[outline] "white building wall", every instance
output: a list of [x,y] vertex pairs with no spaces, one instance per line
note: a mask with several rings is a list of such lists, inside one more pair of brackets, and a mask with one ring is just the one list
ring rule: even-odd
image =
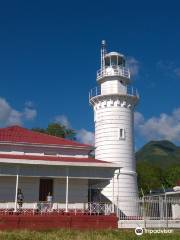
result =
[[[119,175],[119,171],[115,171],[115,176],[106,187],[102,190],[102,194],[107,198],[117,204],[117,201],[119,201],[121,211],[128,215],[136,215],[136,207],[131,205],[130,211],[124,207],[121,201],[126,202],[128,198],[136,198],[138,193],[137,186],[136,166],[135,162],[134,149],[134,137],[133,132],[134,116],[133,105],[130,98],[121,96],[107,96],[100,98],[94,103],[95,119],[95,155],[97,159],[103,160],[119,164],[121,168]],[[124,135],[123,139],[120,137],[120,129],[123,129]]]
[[[86,179],[69,179],[69,203],[80,203],[87,202],[88,200],[88,180]],[[53,197],[55,202],[61,202],[59,203],[65,202],[66,184],[66,179],[61,179],[55,178],[54,181]]]
[[[112,106],[106,106],[96,109],[95,132],[95,145],[96,149],[95,153],[97,159],[109,161],[116,163],[120,163],[122,167],[128,170],[135,171],[134,151],[133,136],[133,113],[131,109],[126,107],[116,106],[115,102],[113,102]],[[120,137],[120,129],[123,129],[125,133],[125,136],[122,140]]]
[[16,177],[6,177],[2,176],[1,178],[0,176],[0,202],[2,202],[6,201],[11,202],[15,200],[15,191]]
[[112,80],[103,82],[101,85],[101,93],[102,95],[111,94],[126,93],[127,91],[127,86],[124,85],[120,83],[121,82],[117,79],[118,80]]
[[[20,175],[19,180],[19,188],[21,189],[24,196],[24,202],[38,202],[39,200],[39,186],[40,178],[34,177],[21,177]],[[69,179],[69,202],[72,203],[78,202],[82,203],[88,201],[88,180],[86,179]],[[11,176],[7,177],[1,176],[0,179],[0,202],[14,202],[15,198],[15,194],[16,178]],[[66,203],[65,202],[66,182],[66,178],[54,178],[53,181],[53,198],[54,202]]]
[[[20,177],[19,178],[19,189],[20,187],[22,191],[24,196],[24,201],[27,202],[31,202],[38,201],[39,197],[39,180],[38,178]],[[0,179],[0,200],[1,202],[6,201],[13,202],[15,199],[15,193],[16,181],[16,177],[11,176],[7,177],[1,176]]]
[[116,52],[107,52],[105,42],[103,39],[101,50],[101,67],[97,74],[97,81],[100,86],[101,92],[97,91],[94,95],[93,91],[90,92],[90,103],[94,109],[95,133],[95,157],[98,159],[116,163],[120,166],[120,171],[116,170],[114,176],[108,185],[104,187],[101,193],[116,205],[118,209],[126,215],[132,216],[137,214],[137,209],[135,204],[132,205],[130,210],[125,207],[122,203],[123,200],[126,204],[128,199],[137,197],[138,192],[137,189],[136,164],[135,165],[133,128],[134,120],[134,110],[139,98],[134,92],[129,93],[128,87],[131,82],[129,69],[126,66],[126,60],[124,56]]
[[39,178],[21,177],[19,177],[19,188],[21,189],[24,196],[24,202],[35,202],[39,200]]
[[26,155],[45,156],[52,156],[69,157],[84,158],[88,158],[89,152],[91,150],[87,149],[74,149],[73,147],[69,148],[47,147],[36,146],[36,147],[25,145],[27,146],[21,146],[10,144],[1,144],[0,142],[0,154],[5,154]]

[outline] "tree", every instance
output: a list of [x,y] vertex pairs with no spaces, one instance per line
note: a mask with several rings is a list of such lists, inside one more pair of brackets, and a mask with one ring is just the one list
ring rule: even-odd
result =
[[61,137],[65,138],[66,136],[66,130],[65,126],[61,125],[57,123],[50,123],[48,126],[46,132],[47,130],[47,134],[59,137]]
[[162,187],[163,180],[162,175],[162,171],[159,167],[149,164],[151,163],[145,162],[141,162],[137,163],[138,184],[139,191],[142,189],[145,194],[148,193],[149,193],[150,190],[160,188]]
[[47,129],[36,127],[38,128],[32,128],[33,131],[43,133],[47,133],[46,130]]
[[76,134],[75,130],[71,129],[67,129],[66,127],[65,133],[65,137],[72,140],[76,140]]
[[44,133],[58,137],[66,138],[68,139],[75,140],[76,138],[76,132],[72,129],[70,129],[65,126],[58,123],[50,123],[46,129],[42,128],[33,128],[32,130],[37,132]]
[[166,169],[163,174],[164,184],[167,187],[172,187],[176,186],[177,182],[180,178],[180,165],[172,165]]

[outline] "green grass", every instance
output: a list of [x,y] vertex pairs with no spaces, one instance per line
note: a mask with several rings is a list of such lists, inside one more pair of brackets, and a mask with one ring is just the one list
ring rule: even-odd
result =
[[175,240],[179,240],[180,238],[180,232],[176,231],[173,232],[175,233],[169,234],[143,234],[143,236],[136,236],[133,230],[119,230],[91,231],[86,231],[70,230],[66,230],[60,229],[60,230],[38,231],[1,231],[0,234],[0,240],[132,240],[136,239],[149,240],[149,239],[156,240],[156,239],[161,240],[171,239]]

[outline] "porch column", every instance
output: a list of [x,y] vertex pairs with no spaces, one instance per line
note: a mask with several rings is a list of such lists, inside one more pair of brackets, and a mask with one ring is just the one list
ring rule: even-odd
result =
[[65,212],[68,212],[68,208],[69,196],[69,177],[68,170],[67,168],[66,182],[66,207]]
[[112,181],[113,179],[113,191],[112,195],[113,193],[112,200],[112,205],[113,209],[112,209],[114,213],[115,208],[114,210],[115,206],[114,205],[114,180],[115,176],[114,174]]
[[120,172],[120,168],[119,171],[117,174],[117,189],[118,187],[117,192],[117,210],[119,207],[119,180]]
[[117,176],[117,189],[118,187],[117,194],[117,208],[119,208],[119,177],[120,173],[118,173]]
[[15,195],[15,205],[14,210],[16,213],[17,209],[17,197],[18,191],[19,179],[19,175],[17,172],[16,178],[16,182]]

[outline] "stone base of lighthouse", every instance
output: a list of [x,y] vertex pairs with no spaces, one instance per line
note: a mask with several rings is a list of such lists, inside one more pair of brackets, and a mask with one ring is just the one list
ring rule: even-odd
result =
[[114,178],[110,180],[109,184],[104,187],[101,192],[102,195],[113,203],[116,211],[120,217],[124,218],[125,217],[129,217],[138,216],[138,207],[137,200],[138,196],[137,181],[137,176],[135,172],[129,171],[123,171],[123,168],[120,173],[116,170]]

